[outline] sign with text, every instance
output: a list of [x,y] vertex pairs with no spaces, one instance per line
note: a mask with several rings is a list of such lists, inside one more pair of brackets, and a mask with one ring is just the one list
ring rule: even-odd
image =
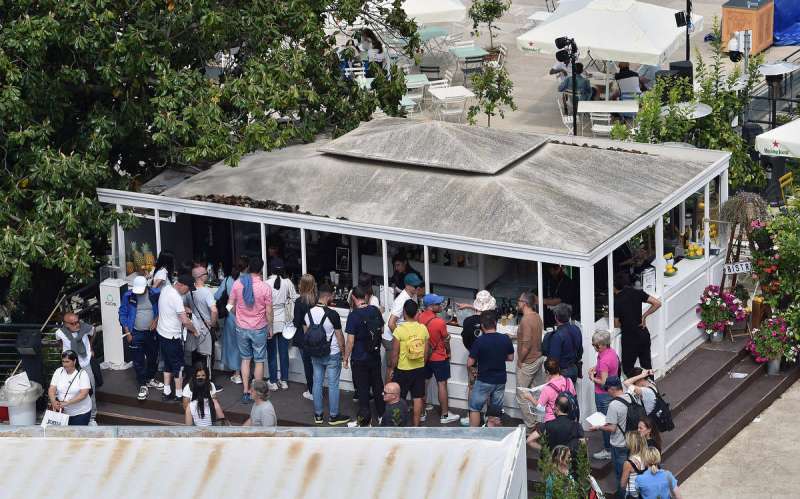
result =
[[743,262],[732,263],[724,265],[724,274],[736,274],[747,273],[751,272],[751,261],[741,261]]

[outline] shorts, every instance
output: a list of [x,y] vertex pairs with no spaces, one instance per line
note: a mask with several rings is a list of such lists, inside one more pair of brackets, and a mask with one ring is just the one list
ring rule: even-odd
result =
[[407,393],[411,393],[412,398],[424,398],[426,394],[425,383],[425,368],[421,367],[413,370],[395,370],[393,380],[399,384],[400,388],[400,398],[405,400]]
[[427,380],[435,376],[437,382],[447,381],[451,377],[450,368],[450,362],[446,359],[441,361],[430,361],[426,364],[425,369],[426,374],[425,376]]
[[505,384],[491,384],[476,380],[469,399],[468,405],[469,411],[480,412],[488,402],[489,408],[496,413],[502,411],[504,400]]
[[267,334],[267,328],[256,330],[245,329],[236,326],[237,336],[237,342],[240,358],[243,360],[253,360],[261,363],[265,362],[266,356]]
[[179,376],[184,365],[184,359],[183,344],[181,338],[176,338],[170,339],[163,337],[159,337],[159,345],[160,353],[164,366],[164,372],[169,372],[176,376]]

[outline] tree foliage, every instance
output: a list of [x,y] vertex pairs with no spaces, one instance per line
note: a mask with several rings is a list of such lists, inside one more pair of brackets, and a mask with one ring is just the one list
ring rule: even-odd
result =
[[415,23],[407,19],[398,0],[388,3],[381,0],[112,0],[0,0],[0,156],[3,168],[0,225],[0,287],[11,289],[8,298],[15,302],[26,294],[47,300],[37,289],[51,290],[58,276],[89,277],[107,244],[107,236],[118,215],[98,204],[94,190],[99,187],[124,188],[162,168],[226,160],[234,166],[244,154],[259,149],[268,150],[299,141],[310,141],[323,130],[340,135],[368,119],[379,104],[395,115],[404,87],[402,76],[394,70],[391,78],[379,77],[375,92],[364,91],[341,75],[336,48],[337,27],[362,20],[383,37],[406,40],[409,55],[419,46]]
[[473,22],[473,29],[472,34],[479,37],[479,25],[486,24],[489,33],[490,48],[494,48],[493,42],[495,37],[494,30],[499,29],[495,23],[508,11],[511,5],[511,0],[474,0],[467,14]]
[[491,118],[497,114],[503,119],[505,111],[504,106],[508,106],[512,110],[518,109],[513,100],[513,82],[510,78],[506,69],[486,65],[483,71],[472,76],[472,88],[478,103],[470,106],[467,117],[470,124],[475,124],[477,114],[481,112],[487,116],[487,126],[491,127]]

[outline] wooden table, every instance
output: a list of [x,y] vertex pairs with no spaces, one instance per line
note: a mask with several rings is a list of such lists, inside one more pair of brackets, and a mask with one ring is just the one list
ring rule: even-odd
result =
[[774,5],[773,0],[760,0],[759,7],[747,8],[747,0],[730,0],[722,5],[722,42],[724,47],[731,38],[734,32],[748,29],[752,30],[752,54],[757,54],[773,44]]
[[639,109],[639,104],[638,100],[618,100],[614,101],[578,101],[578,113],[637,113]]

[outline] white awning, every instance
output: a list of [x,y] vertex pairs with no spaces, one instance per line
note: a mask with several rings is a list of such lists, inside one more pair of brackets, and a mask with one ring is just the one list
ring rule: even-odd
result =
[[[563,36],[573,38],[584,56],[589,50],[593,58],[601,60],[622,61],[661,66],[683,44],[685,37],[685,28],[677,28],[675,21],[676,10],[633,0],[583,0],[584,5],[579,9],[581,0],[577,0],[562,11],[557,10],[551,18],[541,25],[517,38],[517,46],[525,54],[554,54],[557,50],[553,40]],[[701,31],[703,18],[700,16],[692,16],[696,32]]]
[[460,23],[465,21],[467,10],[463,3],[459,0],[405,0],[403,3],[403,9],[409,18],[415,19],[418,24],[447,23]]
[[796,120],[759,135],[756,138],[756,149],[762,155],[791,157],[800,158],[800,118]]

